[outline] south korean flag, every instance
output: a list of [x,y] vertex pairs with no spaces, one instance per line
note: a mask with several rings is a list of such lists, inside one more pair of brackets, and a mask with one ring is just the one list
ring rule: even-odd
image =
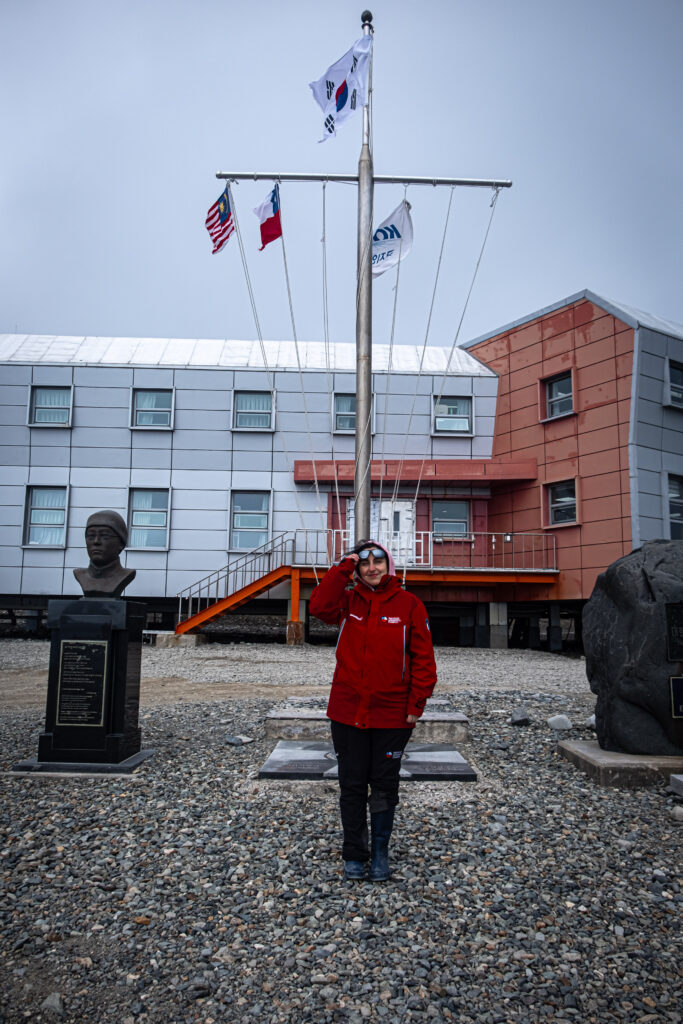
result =
[[315,99],[324,112],[324,133],[321,142],[336,134],[338,128],[358,109],[363,107],[367,101],[370,61],[372,49],[372,36],[368,34],[358,39],[347,53],[328,69],[320,79],[309,84]]

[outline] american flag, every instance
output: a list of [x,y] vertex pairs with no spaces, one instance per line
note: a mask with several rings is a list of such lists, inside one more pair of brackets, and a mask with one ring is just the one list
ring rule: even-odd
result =
[[214,254],[218,252],[224,247],[234,230],[234,221],[230,202],[228,185],[226,184],[225,190],[211,207],[208,212],[205,225],[214,244],[212,252]]

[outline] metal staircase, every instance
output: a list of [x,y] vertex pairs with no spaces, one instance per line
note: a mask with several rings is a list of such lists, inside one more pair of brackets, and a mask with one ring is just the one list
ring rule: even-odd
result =
[[[298,617],[299,583],[301,578],[316,580],[351,546],[347,530],[299,530],[282,533],[187,587],[179,593],[177,634],[189,633],[224,612],[234,610],[260,594],[287,580],[291,581],[290,597],[294,619]],[[558,576],[555,537],[547,534],[478,533],[449,535],[418,531],[412,534],[408,546],[404,534],[380,532],[379,541],[397,556],[396,560],[413,584],[441,581],[452,583],[475,582],[548,582],[548,578]]]

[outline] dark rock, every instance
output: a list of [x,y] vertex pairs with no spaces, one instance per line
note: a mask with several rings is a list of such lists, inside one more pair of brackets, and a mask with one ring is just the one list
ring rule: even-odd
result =
[[599,577],[583,613],[583,636],[586,655],[586,670],[591,690],[597,694],[596,727],[598,741],[602,749],[633,754],[680,756],[683,752],[683,720],[672,718],[670,677],[681,674],[681,663],[668,660],[666,604],[683,604],[683,541],[651,541],[614,563]]
[[516,726],[526,726],[530,725],[531,720],[527,709],[522,707],[523,708],[518,708],[512,712],[510,719],[510,724]]

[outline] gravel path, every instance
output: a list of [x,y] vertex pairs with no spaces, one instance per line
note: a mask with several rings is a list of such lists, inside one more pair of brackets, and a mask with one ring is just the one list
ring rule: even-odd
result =
[[[681,829],[672,816],[677,801],[663,787],[630,791],[599,789],[559,756],[547,717],[565,712],[576,726],[570,735],[585,738],[593,703],[582,661],[539,653],[439,649],[440,681],[436,695],[470,717],[471,741],[461,750],[481,774],[477,784],[404,784],[392,849],[395,874],[388,884],[346,883],[341,878],[336,788],[328,783],[258,781],[255,775],[273,746],[264,737],[264,715],[291,694],[323,695],[334,655],[327,648],[213,645],[192,650],[144,650],[142,740],[157,752],[131,779],[42,779],[3,775],[0,950],[2,1024],[30,1020],[122,1024],[360,1022],[456,1021],[463,1022],[681,1022]],[[22,673],[44,678],[48,644],[7,640],[0,644],[0,759],[3,769],[36,752],[43,713],[39,687],[30,707],[8,707]],[[521,704],[529,710],[530,726],[513,728],[506,720]],[[225,743],[226,734],[246,734],[255,742],[238,748]]]

